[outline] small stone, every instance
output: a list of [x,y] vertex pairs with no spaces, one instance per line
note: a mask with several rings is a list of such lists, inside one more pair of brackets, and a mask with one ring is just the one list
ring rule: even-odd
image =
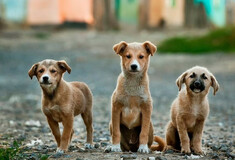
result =
[[233,153],[227,153],[227,157],[235,158],[235,154]]
[[124,154],[120,155],[120,159],[121,157],[123,160],[130,159],[136,159],[137,157],[137,155],[135,154]]
[[69,148],[70,151],[74,151],[78,149],[77,148],[75,145],[71,145]]
[[59,158],[65,154],[62,153],[56,153],[52,155],[51,158]]
[[88,151],[83,148],[78,148],[78,151],[81,152],[86,152]]
[[109,146],[108,145],[108,143],[106,142],[101,142],[101,147]]
[[213,151],[217,151],[221,148],[220,147],[215,145],[211,147]]
[[174,152],[174,151],[170,149],[168,150],[167,150],[163,153],[168,154],[173,154]]
[[50,132],[49,128],[48,128],[44,126],[42,128],[41,127],[39,131],[42,133],[49,133]]
[[51,148],[57,148],[57,145],[55,144],[53,144],[47,147]]
[[215,159],[219,158],[218,154],[217,153],[213,153],[212,158]]
[[106,141],[108,139],[106,138],[99,138],[100,141]]
[[34,160],[36,160],[40,158],[34,153],[32,153],[29,157],[29,159]]
[[76,139],[71,142],[75,143],[78,143],[79,141]]
[[225,152],[229,149],[228,148],[224,146],[225,147],[221,147],[220,150],[220,151]]
[[157,160],[168,160],[166,158],[161,156],[158,156],[154,159]]
[[64,155],[64,158],[71,158],[73,156],[69,155]]
[[99,142],[101,141],[97,138],[94,138],[93,142]]
[[155,160],[155,157],[149,157],[146,159],[151,160]]
[[202,144],[204,144],[205,143],[203,139],[202,140]]
[[43,149],[42,152],[43,154],[47,154],[48,153],[48,149]]
[[104,152],[107,153],[111,152],[111,147],[109,146],[105,148]]
[[95,148],[99,148],[100,146],[97,142],[94,146]]

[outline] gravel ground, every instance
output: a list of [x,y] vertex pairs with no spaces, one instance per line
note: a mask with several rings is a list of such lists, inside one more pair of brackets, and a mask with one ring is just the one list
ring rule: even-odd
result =
[[[149,70],[151,92],[154,103],[154,110],[152,114],[152,119],[154,126],[155,134],[164,137],[164,132],[165,126],[169,119],[170,106],[178,91],[175,81],[180,74],[187,69],[195,65],[201,65],[207,67],[215,76],[220,84],[220,89],[216,97],[209,93],[210,110],[210,114],[206,124],[203,136],[203,149],[206,155],[202,156],[186,155],[169,151],[164,153],[158,152],[154,152],[150,154],[126,153],[105,153],[104,148],[110,144],[110,136],[108,128],[108,124],[110,120],[110,98],[116,84],[117,77],[120,72],[120,59],[112,50],[112,45],[122,40],[129,42],[149,40],[157,44],[169,36],[190,34],[193,35],[205,33],[203,31],[168,31],[131,33],[119,32],[100,32],[80,30],[8,30],[0,32],[0,148],[4,147],[16,140],[22,141],[23,156],[28,157],[25,159],[39,159],[40,155],[45,154],[50,155],[51,159],[125,159],[196,159],[235,159],[235,137],[234,133],[235,127],[235,54],[229,54],[217,53],[201,55],[187,55],[157,54],[151,58],[151,62]],[[44,116],[41,111],[41,104],[40,100],[41,94],[40,88],[35,78],[31,81],[27,73],[32,64],[47,58],[58,59],[65,59],[71,67],[72,71],[70,75],[66,73],[64,78],[68,81],[72,81],[76,80],[86,82],[92,90],[94,97],[93,113],[94,121],[94,139],[95,149],[89,150],[85,150],[83,144],[85,143],[86,133],[84,125],[80,116],[76,117],[74,127],[75,133],[68,153],[61,156],[55,155],[56,145]]]

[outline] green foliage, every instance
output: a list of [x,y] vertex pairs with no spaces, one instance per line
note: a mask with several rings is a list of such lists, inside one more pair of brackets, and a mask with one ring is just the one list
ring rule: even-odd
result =
[[40,160],[47,160],[49,156],[50,155],[41,155],[40,158]]
[[[21,143],[23,142],[14,140],[12,144],[11,143],[10,147],[4,148],[0,148],[0,160],[17,160],[30,159],[31,154],[24,154],[24,150],[21,148],[19,147],[23,144]],[[45,154],[47,155],[41,154],[36,154],[36,157],[41,160],[45,160],[48,159],[49,155]]]
[[38,32],[34,34],[34,38],[35,36],[36,38],[44,40],[44,39],[48,39],[50,35],[48,34],[50,33]]
[[20,151],[19,146],[20,148],[20,142],[14,141],[10,147],[8,148],[0,148],[0,160],[4,160],[15,159],[16,157],[19,158],[24,158],[22,157],[17,157],[17,155]]
[[158,48],[160,52],[164,53],[165,52],[171,53],[178,52],[183,53],[181,52],[188,53],[196,53],[215,52],[219,52],[217,51],[226,52],[234,52],[235,50],[235,27],[228,27],[230,28],[225,28],[219,29],[212,31],[206,35],[198,37],[192,38],[194,37],[175,37],[167,40],[160,44]]

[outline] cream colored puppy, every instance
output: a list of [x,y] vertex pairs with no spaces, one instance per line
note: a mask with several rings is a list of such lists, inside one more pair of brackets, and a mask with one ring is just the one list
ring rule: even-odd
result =
[[[219,90],[219,85],[214,75],[205,68],[199,66],[195,66],[182,74],[176,81],[176,83],[179,88],[179,94],[172,104],[171,109],[171,120],[167,126],[166,135],[167,149],[174,149],[181,150],[182,153],[191,153],[192,150],[197,154],[201,154],[203,153],[201,145],[204,124],[207,117],[209,113],[209,104],[208,100],[207,95],[211,86],[214,90],[214,95]],[[185,84],[185,88],[181,89],[183,83]]]

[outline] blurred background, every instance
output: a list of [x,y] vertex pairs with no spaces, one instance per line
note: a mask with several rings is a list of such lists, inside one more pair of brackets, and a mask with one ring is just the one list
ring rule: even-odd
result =
[[60,25],[68,23],[78,23],[86,28],[91,28],[99,30],[116,29],[124,29],[128,26],[133,26],[133,28],[144,29],[148,29],[184,27],[194,27],[198,28],[213,27],[223,27],[227,25],[233,25],[235,22],[235,13],[234,8],[235,4],[234,0],[125,0],[85,0],[87,1],[79,0],[17,0],[19,1],[11,0],[0,0],[0,16],[1,28],[17,24],[25,27],[43,25]]
[[[235,0],[0,0],[0,158],[10,156],[10,159],[37,159],[46,158],[55,152],[56,146],[45,118],[41,110],[41,89],[35,77],[31,80],[28,75],[28,71],[33,64],[45,59],[66,60],[72,69],[71,74],[65,73],[64,78],[68,81],[82,81],[88,84],[93,93],[94,139],[97,149],[92,152],[84,152],[83,145],[85,143],[86,133],[84,125],[79,115],[74,124],[75,134],[67,158],[75,159],[78,155],[84,159],[115,159],[115,154],[103,154],[103,150],[110,142],[108,124],[110,120],[110,97],[116,85],[116,81],[121,70],[119,56],[115,54],[112,48],[114,44],[124,41],[129,42],[143,42],[148,40],[155,44],[158,49],[156,53],[151,59],[149,70],[150,86],[154,109],[152,114],[152,118],[156,134],[164,137],[164,128],[170,118],[170,107],[172,102],[177,95],[178,91],[175,81],[180,74],[189,68],[198,65],[207,67],[216,77],[220,85],[220,89],[215,97],[210,91],[208,96],[210,103],[210,113],[203,137],[203,148],[207,153],[204,159],[228,159],[234,158],[235,152],[234,130],[235,126],[235,40]],[[181,154],[169,154],[164,157],[171,159],[182,159]],[[138,155],[145,158],[149,155]]]

